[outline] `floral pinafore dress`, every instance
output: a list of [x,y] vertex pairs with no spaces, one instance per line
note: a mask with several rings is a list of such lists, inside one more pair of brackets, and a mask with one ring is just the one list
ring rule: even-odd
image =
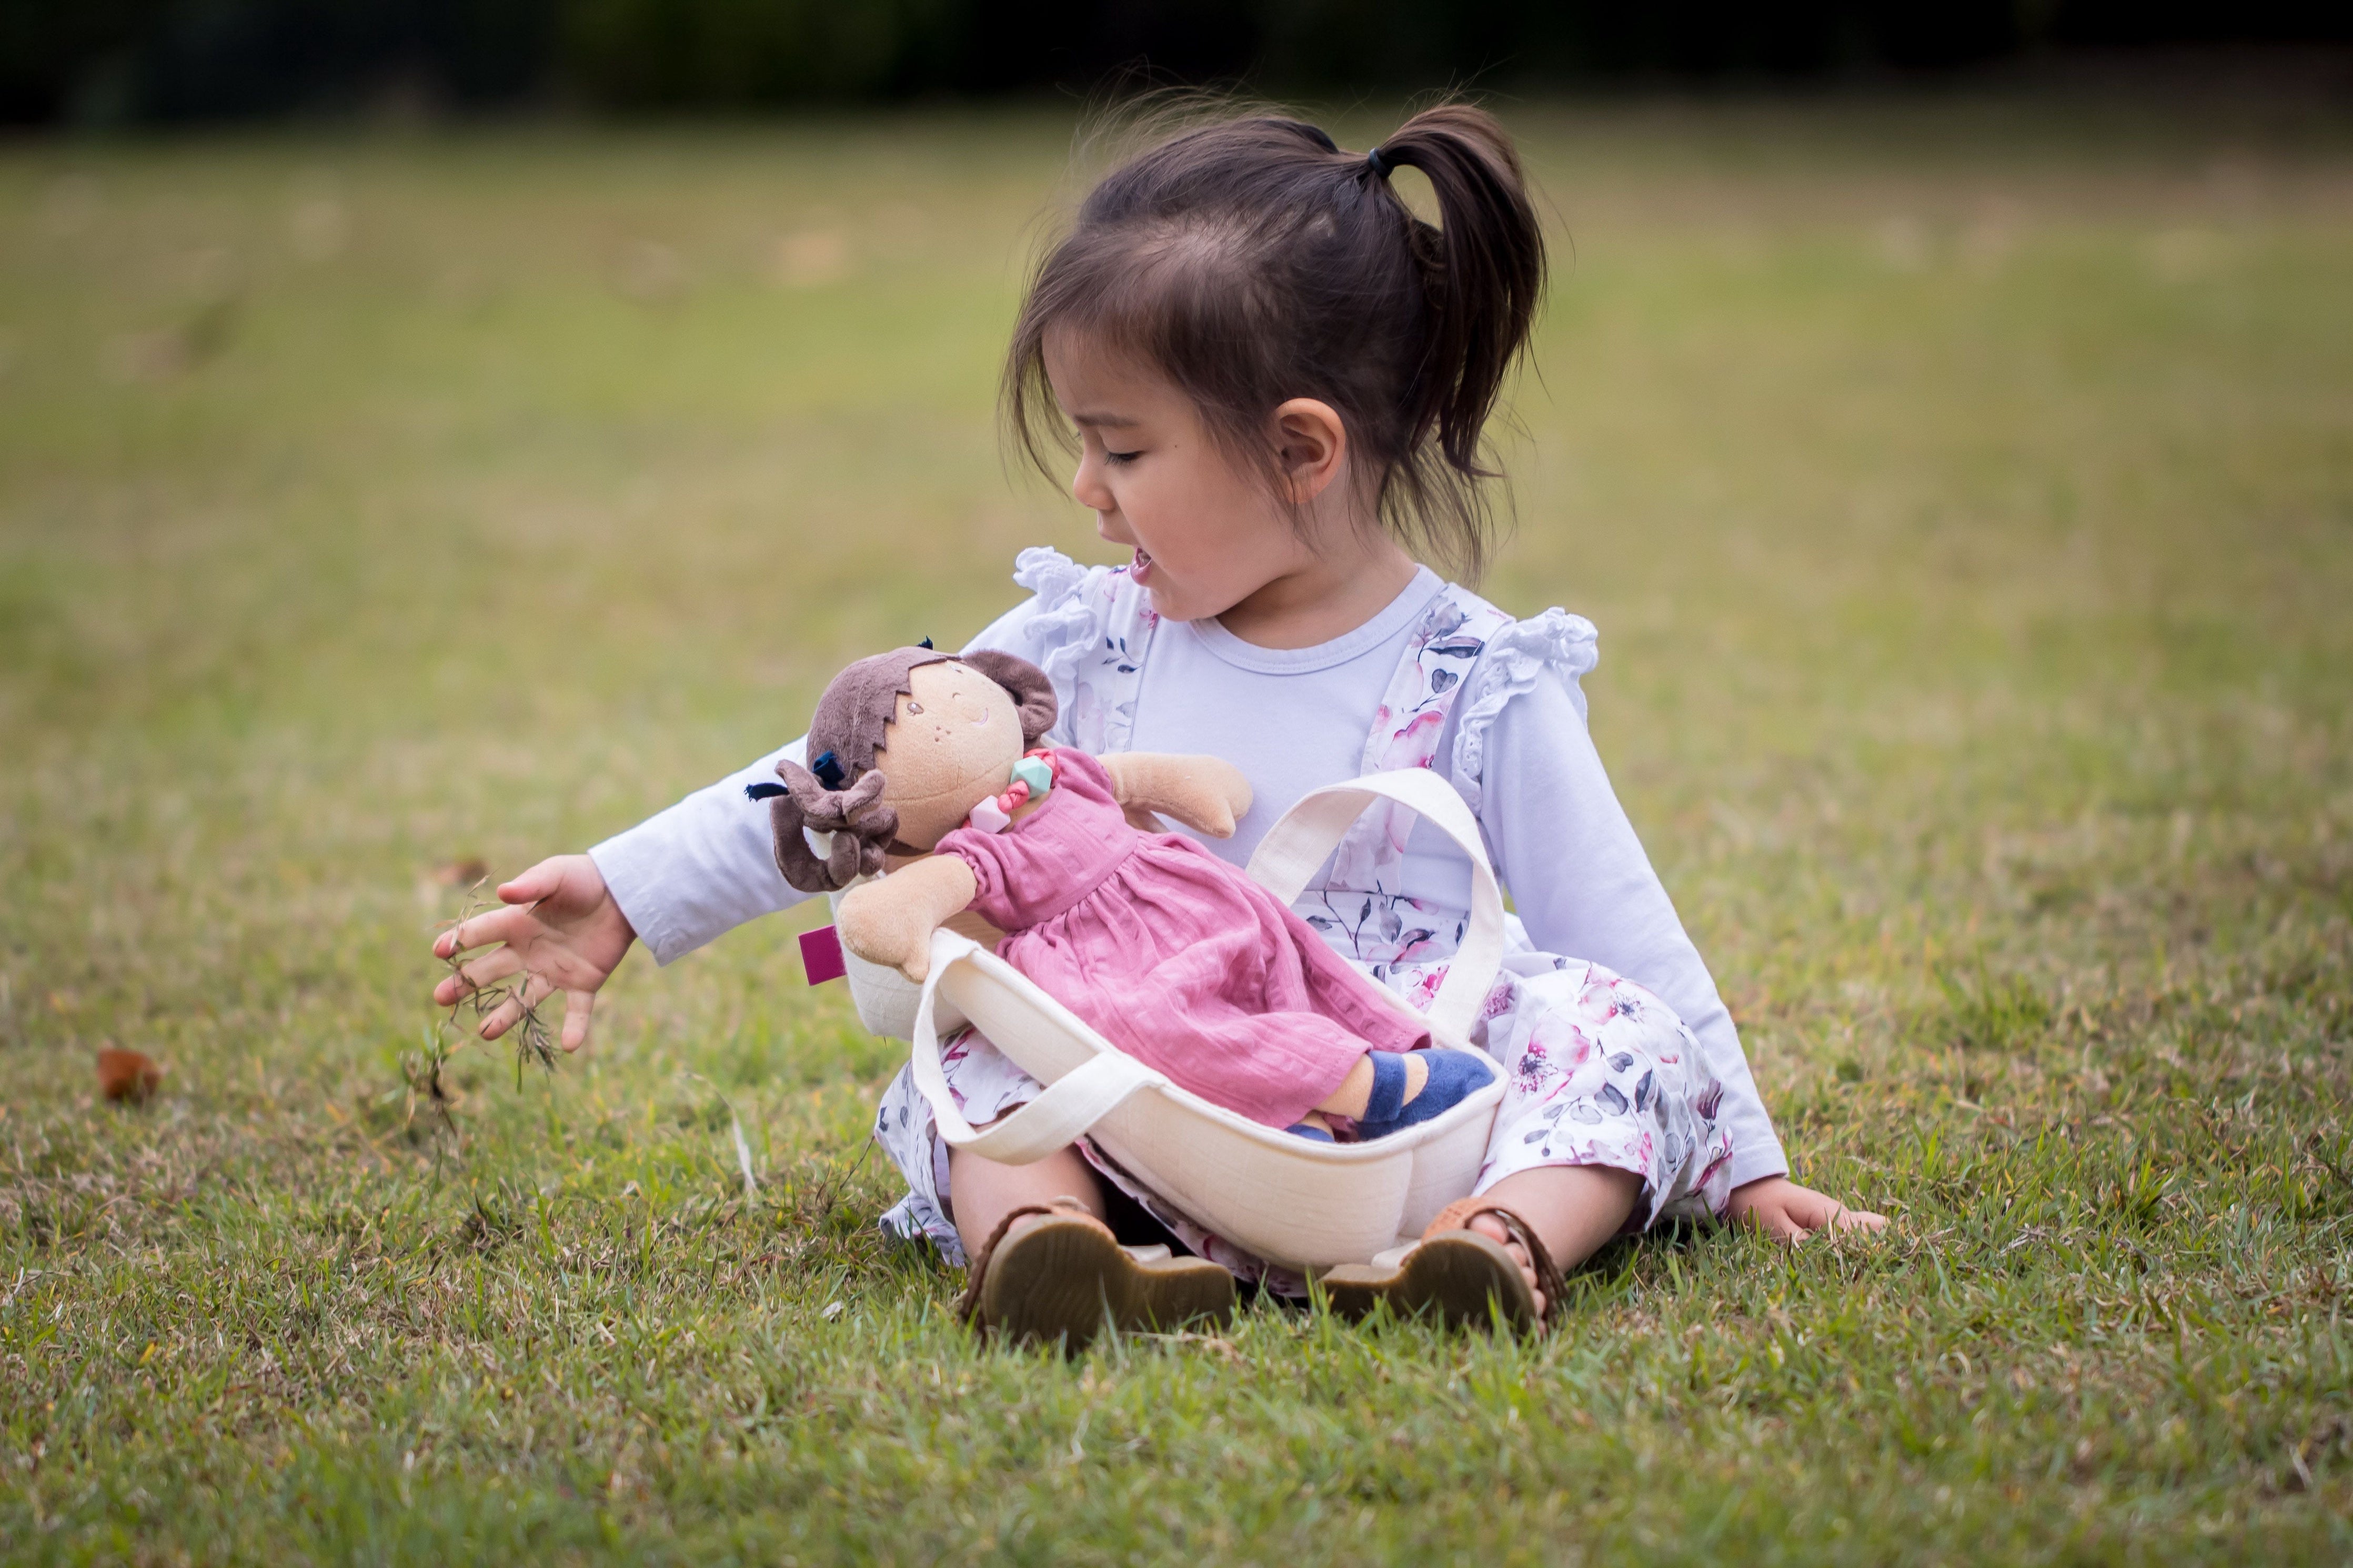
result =
[[[1729,1195],[1730,1138],[1716,1121],[1722,1093],[1694,1037],[1668,1006],[1645,988],[1587,961],[1536,952],[1516,917],[1508,917],[1506,954],[1472,1037],[1507,1072],[1507,1086],[1474,1192],[1536,1166],[1597,1164],[1636,1173],[1646,1185],[1628,1228],[1641,1230],[1668,1215],[1718,1215]],[[1443,773],[1475,812],[1481,803],[1484,738],[1497,713],[1551,668],[1574,684],[1595,662],[1591,624],[1556,609],[1522,622],[1450,584],[1416,626],[1380,704],[1359,772],[1429,766]],[[1124,568],[1082,568],[1054,550],[1029,549],[1019,555],[1015,581],[1039,596],[1033,629],[1061,708],[1046,742],[1103,754],[1129,749],[1138,690],[1158,618]],[[1412,814],[1386,801],[1366,812],[1335,853],[1328,880],[1304,892],[1293,909],[1363,972],[1425,1010],[1434,997],[1468,923],[1468,912],[1405,895],[1401,874]],[[936,1136],[927,1105],[904,1069],[884,1093],[874,1134],[908,1182],[908,1194],[882,1216],[883,1228],[904,1238],[928,1237],[952,1263],[965,1258],[949,1211],[947,1145]],[[944,1075],[966,1119],[976,1125],[997,1120],[1037,1096],[1040,1086],[969,1028],[944,1045]],[[1079,1148],[1104,1178],[1135,1199],[1196,1252],[1284,1294],[1303,1292],[1303,1283],[1206,1229],[1184,1213],[1182,1195],[1149,1191],[1087,1140]],[[1442,735],[1460,707],[1451,757],[1437,757]]]

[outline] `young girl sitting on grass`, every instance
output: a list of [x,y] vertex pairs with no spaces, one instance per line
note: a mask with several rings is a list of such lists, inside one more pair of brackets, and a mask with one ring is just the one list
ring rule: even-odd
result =
[[[1105,178],[1036,272],[1016,327],[1004,384],[1008,425],[1033,459],[1074,430],[1081,457],[1071,490],[1131,563],[1088,569],[1047,548],[1022,552],[1014,579],[1031,595],[971,642],[1041,666],[1060,705],[1049,742],[1094,752],[1214,752],[1242,769],[1255,799],[1232,837],[1208,847],[1239,864],[1303,794],[1365,773],[1418,765],[1440,772],[1472,807],[1517,910],[1477,1040],[1510,1078],[1473,1195],[1442,1214],[1419,1254],[1333,1282],[1335,1304],[1542,1317],[1562,1267],[1672,1215],[1746,1219],[1779,1237],[1884,1222],[1793,1183],[1729,1016],[1617,801],[1588,735],[1579,678],[1596,663],[1594,627],[1556,607],[1520,621],[1416,562],[1428,554],[1476,575],[1489,538],[1481,433],[1526,338],[1544,279],[1544,241],[1512,143],[1488,114],[1456,104],[1425,110],[1370,153],[1345,153],[1314,126],[1279,117],[1238,117],[1174,134]],[[886,1093],[875,1130],[910,1189],[881,1223],[971,1266],[980,1320],[1014,1335],[1085,1337],[1103,1316],[1130,1327],[1230,1302],[1234,1276],[1296,1285],[1186,1219],[1181,1194],[1145,1191],[1085,1142],[1030,1165],[1005,1165],[946,1148],[905,1071]],[[588,852],[548,859],[498,889],[506,905],[442,934],[437,955],[504,943],[440,983],[437,1002],[522,972],[529,1002],[566,992],[565,1047],[584,1042],[595,993],[638,939],[664,964],[741,922],[798,902],[773,860],[765,812],[745,809],[744,787],[803,757],[798,741]],[[1366,815],[1297,909],[1346,958],[1420,1006],[1431,1000],[1468,916],[1470,864],[1443,837],[1391,807]],[[1028,1102],[1039,1087],[976,1034],[946,1051],[948,1080],[971,1123],[987,1124]],[[1103,1223],[1118,1192],[1137,1202],[1198,1256],[1155,1264],[1120,1250]],[[1421,222],[1389,184],[1397,167],[1419,169],[1435,191],[1440,224]],[[521,1016],[513,999],[482,1022],[494,1038]]]

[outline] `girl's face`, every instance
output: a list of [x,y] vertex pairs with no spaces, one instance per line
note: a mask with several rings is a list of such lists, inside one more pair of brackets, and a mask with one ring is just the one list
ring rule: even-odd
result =
[[1149,592],[1155,611],[1168,619],[1195,620],[1221,616],[1272,584],[1315,568],[1319,561],[1261,476],[1241,471],[1210,438],[1189,399],[1169,383],[1131,359],[1106,353],[1077,333],[1050,333],[1043,358],[1056,399],[1081,436],[1083,452],[1071,489],[1076,500],[1094,511],[1100,537],[1134,551],[1132,579]]

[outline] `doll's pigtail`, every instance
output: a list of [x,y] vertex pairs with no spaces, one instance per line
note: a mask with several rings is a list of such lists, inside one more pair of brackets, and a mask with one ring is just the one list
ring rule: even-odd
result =
[[[885,847],[893,841],[898,825],[896,813],[880,801],[886,783],[880,770],[870,770],[845,789],[829,789],[801,765],[786,759],[776,765],[786,789],[769,798],[777,868],[789,885],[805,893],[829,893],[883,868]],[[806,837],[810,832],[832,835],[829,849],[821,859]]]
[[1039,667],[1015,656],[993,650],[973,650],[958,656],[959,661],[988,677],[1010,694],[1016,702],[1025,747],[1035,746],[1053,723],[1058,714],[1058,702],[1050,679]]

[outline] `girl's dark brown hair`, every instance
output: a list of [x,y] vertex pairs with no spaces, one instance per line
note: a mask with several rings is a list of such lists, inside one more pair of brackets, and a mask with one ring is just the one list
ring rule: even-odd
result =
[[[1546,274],[1543,231],[1513,144],[1491,114],[1451,102],[1416,113],[1371,156],[1342,151],[1316,126],[1274,114],[1230,118],[1170,135],[1103,179],[1082,202],[1071,230],[1038,265],[1017,323],[1004,380],[1004,414],[1016,447],[1049,474],[1048,449],[1068,451],[1070,439],[1045,374],[1048,335],[1071,329],[1113,350],[1142,354],[1195,402],[1221,447],[1277,477],[1280,458],[1269,436],[1272,411],[1290,397],[1315,396],[1340,413],[1378,516],[1408,546],[1475,578],[1486,557],[1493,521],[1481,481],[1500,476],[1482,461],[1481,435],[1528,334]],[[1389,186],[1388,170],[1418,168],[1435,192],[1440,224],[1423,222]]]

